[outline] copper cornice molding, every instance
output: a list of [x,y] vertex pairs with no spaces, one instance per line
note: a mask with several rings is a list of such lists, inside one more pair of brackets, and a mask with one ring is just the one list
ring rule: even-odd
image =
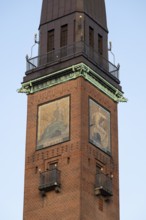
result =
[[32,94],[59,84],[64,83],[70,80],[73,80],[79,77],[82,77],[93,85],[108,96],[109,97],[116,102],[127,102],[128,100],[124,97],[122,92],[116,88],[96,72],[83,63],[79,63],[79,64],[74,65],[56,72],[47,74],[44,76],[30,81],[22,84],[21,88],[16,91],[20,93]]

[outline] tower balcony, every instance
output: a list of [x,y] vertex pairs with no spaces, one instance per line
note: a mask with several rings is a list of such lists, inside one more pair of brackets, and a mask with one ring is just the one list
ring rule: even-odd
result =
[[119,79],[119,66],[116,66],[106,59],[101,55],[93,48],[89,47],[90,46],[84,43],[86,42],[81,41],[79,42],[75,42],[74,44],[63,47],[62,48],[51,51],[46,54],[38,56],[32,58],[26,57],[26,71],[30,71],[36,68],[45,66],[46,64],[47,66],[60,63],[69,59],[71,59],[82,55],[95,65],[101,70],[113,76],[118,79]]
[[96,174],[95,189],[95,195],[111,196],[112,196],[112,178],[102,173],[98,173]]
[[53,168],[55,169],[48,170],[44,172],[40,173],[40,181],[39,190],[43,192],[47,192],[51,190],[59,191],[61,183],[60,178],[60,172],[57,168]]

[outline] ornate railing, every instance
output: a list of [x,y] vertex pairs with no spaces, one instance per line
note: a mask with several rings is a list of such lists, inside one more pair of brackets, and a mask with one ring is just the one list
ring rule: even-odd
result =
[[44,191],[46,192],[52,190],[50,189],[55,189],[55,187],[60,187],[61,184],[60,179],[60,171],[56,168],[54,169],[45,171],[45,172],[40,173],[40,182],[39,189],[40,191]]
[[102,56],[95,50],[87,45],[83,42],[77,42],[73,44],[65,47],[63,47],[57,50],[54,50],[46,54],[39,56],[34,57],[32,58],[28,58],[28,56],[26,56],[27,65],[26,67],[27,71],[34,69],[34,68],[48,64],[49,65],[57,63],[59,63],[64,60],[75,57],[79,55],[83,55],[93,62],[96,65],[101,69],[109,73],[115,77],[119,79],[119,66],[116,66],[114,65]]
[[112,178],[107,175],[106,175],[102,173],[97,173],[96,176],[95,189],[101,190],[100,191],[100,193],[104,196],[112,196]]

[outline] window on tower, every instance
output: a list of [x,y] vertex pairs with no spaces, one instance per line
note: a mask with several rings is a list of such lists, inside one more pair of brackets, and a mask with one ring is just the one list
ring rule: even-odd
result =
[[62,47],[67,46],[67,42],[68,30],[68,25],[67,24],[62,26],[61,25],[61,30],[60,43],[60,47]]
[[42,193],[42,195],[45,195],[45,193],[51,190],[56,190],[54,191],[59,192],[60,190],[61,183],[60,180],[60,170],[58,168],[58,163],[56,162],[54,163],[48,164],[48,167],[46,171],[41,173],[40,174],[40,182],[39,189]]
[[112,180],[111,176],[106,174],[103,172],[103,168],[98,164],[96,166],[96,170],[95,185],[95,195],[97,195],[108,196],[108,197],[113,195],[112,190]]
[[63,57],[67,56],[67,42],[68,38],[67,40],[68,36],[68,25],[67,24],[62,26],[61,25],[61,30],[60,41],[61,53],[61,57]]
[[47,43],[47,51],[48,55],[47,58],[48,62],[52,62],[54,59],[54,50],[53,52],[54,48],[54,29],[49,31],[48,30]]
[[54,50],[54,29],[49,31],[48,32],[48,37],[47,48],[47,52],[49,52],[53,50]]
[[94,48],[94,29],[91,27],[89,27],[89,46],[93,48]]
[[99,33],[98,36],[98,51],[101,56],[103,53],[103,38]]

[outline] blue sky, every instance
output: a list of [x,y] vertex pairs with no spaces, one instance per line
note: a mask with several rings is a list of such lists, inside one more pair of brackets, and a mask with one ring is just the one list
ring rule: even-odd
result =
[[[146,49],[146,2],[141,0],[138,1],[134,0],[106,0],[107,15],[109,32],[109,41],[112,41],[113,51],[116,57],[116,63],[120,63],[120,79],[126,96],[129,100],[127,104],[123,103],[119,104],[119,148],[120,170],[120,204],[121,220],[129,220],[146,219],[145,205],[146,191],[146,177],[145,173],[146,161],[145,157],[146,151],[145,137],[146,133],[146,128],[145,124],[146,118],[146,108],[145,93],[146,71],[145,69],[146,57],[145,53]],[[25,144],[25,140],[27,105],[26,95],[15,92],[19,87],[25,72],[26,67],[25,60],[25,55],[30,53],[31,46],[33,45],[34,34],[37,33],[39,23],[42,0],[31,0],[19,1],[21,0],[5,1],[0,1],[0,24],[1,32],[0,39],[0,47],[1,51],[0,55],[1,73],[0,99],[1,103],[0,114],[1,121],[0,125],[1,141],[1,148],[0,167],[1,171],[0,192],[0,219],[5,220],[22,220],[23,204],[24,170]]]

